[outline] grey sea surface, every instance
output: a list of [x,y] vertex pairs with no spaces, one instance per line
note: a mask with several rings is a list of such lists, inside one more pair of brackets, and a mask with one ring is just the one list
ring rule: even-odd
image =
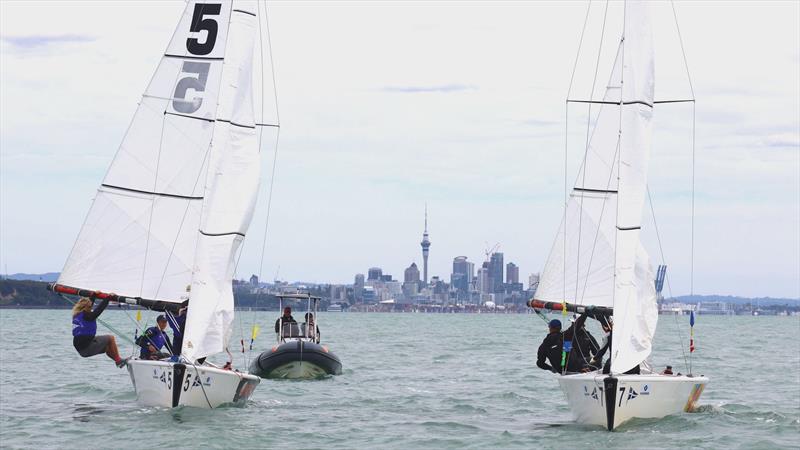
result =
[[[127,371],[119,369],[104,355],[83,359],[72,348],[69,310],[1,310],[0,315],[0,448],[451,448],[800,448],[800,317],[738,317],[698,316],[695,331],[694,373],[711,376],[697,412],[655,420],[633,420],[612,433],[572,422],[567,404],[554,376],[535,367],[535,352],[546,331],[544,322],[536,315],[496,314],[440,314],[320,313],[320,326],[324,342],[343,360],[343,375],[310,381],[263,380],[246,407],[225,407],[215,410],[180,408],[172,410],[138,405]],[[234,335],[235,365],[245,369],[245,360],[272,346],[275,312],[238,312]],[[685,374],[682,348],[688,348],[688,317],[661,316],[652,360],[656,368],[669,364]],[[133,313],[110,309],[100,317],[122,332],[134,334]],[[254,322],[262,328],[252,353],[241,354],[240,337],[248,338]],[[124,342],[122,352],[131,355],[134,347]]]

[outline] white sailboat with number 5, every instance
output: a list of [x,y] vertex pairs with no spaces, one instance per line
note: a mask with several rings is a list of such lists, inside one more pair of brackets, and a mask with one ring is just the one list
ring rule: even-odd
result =
[[276,103],[264,99],[275,91],[263,88],[266,79],[272,83],[264,6],[254,1],[189,1],[102,184],[54,290],[58,292],[105,298],[140,305],[172,315],[188,304],[181,346],[170,359],[154,360],[131,359],[127,366],[139,401],[147,405],[212,407],[244,403],[259,383],[258,377],[232,369],[229,362],[223,369],[206,362],[207,357],[227,351],[234,314],[232,286],[236,257],[251,220],[259,186],[261,141],[265,133],[278,133]]

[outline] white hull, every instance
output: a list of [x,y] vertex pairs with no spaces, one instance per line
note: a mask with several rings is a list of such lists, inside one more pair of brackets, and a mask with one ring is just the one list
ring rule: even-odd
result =
[[253,375],[210,367],[163,361],[135,360],[129,360],[127,367],[137,395],[137,400],[144,405],[168,407],[188,406],[206,408],[215,408],[224,404],[233,404],[240,405],[245,403],[260,382],[260,378]]
[[659,418],[676,413],[692,411],[709,379],[703,376],[696,377],[651,374],[635,375],[604,375],[598,372],[558,376],[559,383],[566,396],[574,418],[578,423],[603,426],[611,431],[632,418]]

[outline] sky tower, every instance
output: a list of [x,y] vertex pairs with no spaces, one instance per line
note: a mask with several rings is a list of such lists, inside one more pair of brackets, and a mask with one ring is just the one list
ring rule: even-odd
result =
[[423,236],[421,243],[423,259],[423,281],[424,285],[428,285],[428,262],[429,248],[431,244],[428,236],[427,223],[427,203],[425,209],[425,224]]

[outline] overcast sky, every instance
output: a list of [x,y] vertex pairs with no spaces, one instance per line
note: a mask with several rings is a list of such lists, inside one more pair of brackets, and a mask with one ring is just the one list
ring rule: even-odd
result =
[[[428,203],[431,274],[449,278],[453,256],[466,255],[479,266],[486,247],[499,243],[506,260],[516,262],[523,278],[542,269],[561,217],[564,191],[565,125],[569,123],[568,176],[571,186],[586,129],[586,109],[574,106],[565,117],[565,100],[587,9],[587,3],[271,3],[270,24],[282,125],[266,259],[262,278],[347,283],[373,265],[398,278],[412,261],[419,265],[424,206]],[[9,273],[60,271],[100,183],[182,11],[184,2],[4,2],[0,5],[0,261]],[[697,103],[696,140],[697,171],[695,293],[800,298],[800,2],[677,2],[676,7]],[[674,295],[689,293],[692,106],[657,106],[650,187]],[[670,4],[653,4],[658,99],[691,97]],[[590,90],[605,4],[593,3],[571,97],[586,98]],[[245,277],[258,272],[266,203],[262,195],[237,275]],[[618,7],[611,5],[598,77],[605,81],[611,63],[607,48],[619,39]],[[643,239],[655,263],[661,258],[647,205]],[[269,173],[272,154],[264,154],[265,173]]]

